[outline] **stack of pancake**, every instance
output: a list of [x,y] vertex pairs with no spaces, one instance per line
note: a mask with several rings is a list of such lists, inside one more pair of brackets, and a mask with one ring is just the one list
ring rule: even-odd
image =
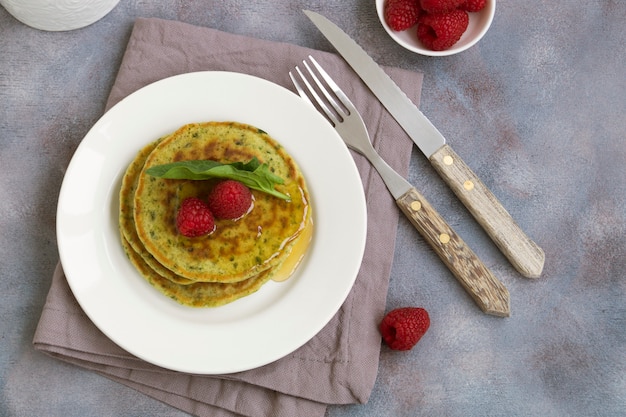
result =
[[[184,305],[199,307],[215,307],[229,303],[256,291],[270,279],[281,280],[289,276],[307,249],[312,229],[309,196],[304,177],[296,163],[283,147],[262,130],[249,125],[233,122],[207,122],[186,125],[169,135],[159,139],[141,149],[126,171],[121,185],[119,224],[123,247],[133,265],[144,278],[162,293]],[[189,238],[180,234],[176,227],[176,216],[180,205],[187,196],[205,199],[217,180],[179,180],[158,178],[145,173],[146,168],[185,160],[211,160],[226,163],[250,161],[254,157],[268,165],[271,171],[285,181],[275,189],[290,196],[290,200],[284,200],[253,189],[253,209],[239,220],[216,220],[216,230],[208,236]]]

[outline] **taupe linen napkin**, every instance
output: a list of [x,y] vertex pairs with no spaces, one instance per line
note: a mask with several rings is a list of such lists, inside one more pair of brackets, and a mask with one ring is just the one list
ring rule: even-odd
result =
[[[103,335],[85,315],[71,293],[61,266],[57,267],[34,339],[35,348],[57,358],[94,371],[196,416],[324,416],[326,405],[367,402],[376,378],[381,341],[377,326],[384,313],[398,219],[398,209],[377,174],[362,157],[355,155],[366,193],[368,216],[368,230],[365,256],[356,283],[341,309],[319,334],[295,352],[275,362],[259,368],[230,375],[202,376],[179,373],[156,367],[127,353]],[[178,22],[155,19],[138,19],[135,24],[118,75],[107,104],[107,109],[134,91],[154,81],[177,74],[203,70],[220,70],[240,72],[258,76],[292,89],[287,72],[309,54],[315,56],[356,104],[362,113],[376,147],[386,160],[402,174],[406,175],[412,147],[410,140],[341,58],[336,55],[288,44],[260,40]],[[414,102],[419,103],[422,74],[389,68],[389,72]]]

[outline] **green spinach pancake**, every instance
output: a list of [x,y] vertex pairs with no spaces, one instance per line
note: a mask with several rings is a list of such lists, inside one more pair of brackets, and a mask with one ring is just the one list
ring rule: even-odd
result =
[[193,307],[218,307],[229,303],[255,292],[270,279],[271,270],[265,271],[258,275],[239,282],[231,283],[200,282],[184,285],[173,282],[156,273],[132,247],[127,240],[122,239],[122,245],[130,261],[144,278],[154,287],[166,296],[181,304]]
[[142,148],[129,166],[123,178],[120,193],[120,205],[119,228],[125,243],[131,247],[136,254],[142,258],[143,262],[155,272],[175,283],[182,284],[192,284],[194,281],[179,276],[159,263],[146,249],[137,234],[134,221],[134,197],[138,179],[147,158],[150,153],[163,138],[162,138]]
[[[293,272],[306,251],[312,232],[311,208],[305,180],[297,164],[281,145],[263,131],[253,126],[234,122],[205,122],[185,125],[176,131],[149,144],[139,151],[124,175],[120,192],[119,226],[124,248],[132,263],[143,277],[161,292],[185,305],[210,307],[222,305],[254,292],[270,279],[283,280]],[[236,220],[215,219],[216,228],[210,235],[188,238],[179,233],[176,226],[176,215],[182,201],[188,197],[205,198],[218,180],[186,180],[161,178],[145,173],[151,167],[176,162],[196,160],[210,160],[226,164],[237,162],[247,163],[254,158],[265,163],[274,174],[282,178],[284,182],[275,186],[276,190],[291,197],[285,200],[261,191],[252,190],[253,198],[252,208],[247,214]]]

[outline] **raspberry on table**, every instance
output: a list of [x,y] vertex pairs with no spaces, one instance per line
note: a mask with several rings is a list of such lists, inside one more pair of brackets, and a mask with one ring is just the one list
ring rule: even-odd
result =
[[384,317],[379,326],[379,329],[384,341],[391,349],[404,351],[412,349],[415,345],[427,331],[430,325],[430,319],[428,313],[425,309],[416,307],[404,307],[392,310]]
[[417,34],[418,39],[428,48],[435,51],[440,51],[448,49],[456,43],[461,37],[467,28],[469,23],[469,17],[466,11],[457,9],[450,12],[433,14],[424,14],[418,19]]
[[186,237],[196,237],[206,235],[211,233],[214,231],[215,227],[214,217],[206,203],[200,199],[195,197],[185,198],[182,203],[177,214],[176,222],[179,232]]
[[421,11],[419,4],[419,0],[387,0],[384,9],[384,14],[385,20],[392,30],[397,31],[402,31],[407,29],[416,24],[420,15]]
[[214,216],[219,219],[238,219],[247,213],[252,203],[252,194],[249,188],[239,181],[229,179],[220,182],[213,188],[208,197],[208,205]]

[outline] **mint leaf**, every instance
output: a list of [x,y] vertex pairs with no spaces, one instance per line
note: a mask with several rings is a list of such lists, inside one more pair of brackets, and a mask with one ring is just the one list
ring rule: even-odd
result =
[[255,157],[247,163],[239,162],[224,164],[210,160],[195,160],[183,161],[159,165],[146,169],[147,174],[153,176],[168,179],[203,180],[214,178],[232,179],[241,182],[249,188],[264,192],[284,200],[290,200],[289,196],[274,189],[276,184],[283,184],[284,180],[270,171],[269,167],[266,163],[261,164],[258,159]]

